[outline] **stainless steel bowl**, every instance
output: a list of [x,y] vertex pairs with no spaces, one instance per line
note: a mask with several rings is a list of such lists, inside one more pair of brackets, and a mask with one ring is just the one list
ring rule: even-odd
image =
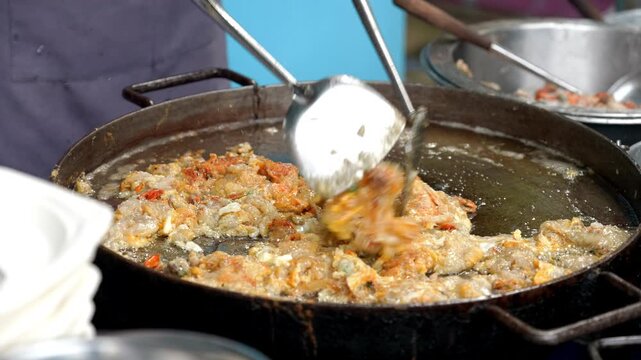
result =
[[641,9],[635,9],[614,13],[609,14],[605,16],[605,22],[609,24],[626,26],[641,27]]
[[639,167],[641,167],[641,142],[638,142],[630,147],[629,152],[630,157],[636,162]]
[[122,359],[161,360],[270,360],[265,356],[256,350],[245,345],[225,338],[192,332],[173,330],[135,330],[115,333],[108,335],[99,336],[93,339],[64,339],[52,340],[28,345],[0,354],[0,360],[118,360]]
[[[474,26],[476,30],[527,59],[564,79],[587,92],[603,91],[625,74],[641,69],[641,29],[600,24],[587,20],[546,19],[542,20],[506,20],[481,23]],[[519,88],[531,93],[545,84],[542,80],[513,65],[501,60],[474,46],[462,42],[449,36],[442,36],[425,47],[420,56],[423,67],[437,83],[510,98],[532,103],[589,125],[617,140],[630,144],[641,140],[641,109],[618,111],[606,109],[591,109],[542,103],[514,95]],[[459,58],[467,63],[474,76],[470,78],[457,69],[456,62]],[[500,85],[498,92],[487,85],[491,82]]]

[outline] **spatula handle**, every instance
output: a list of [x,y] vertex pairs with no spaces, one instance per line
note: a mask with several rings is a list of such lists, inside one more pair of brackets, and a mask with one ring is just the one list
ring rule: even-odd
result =
[[460,39],[488,50],[489,50],[493,41],[471,30],[465,25],[439,8],[423,0],[394,0],[395,4],[412,14],[432,24],[438,28],[454,35]]
[[589,0],[568,0],[579,12],[583,17],[594,20],[594,21],[603,22],[604,20],[598,8]]
[[542,68],[535,65],[515,54],[486,37],[482,36],[434,5],[422,0],[394,0],[394,3],[398,6],[443,30],[454,35],[460,39],[469,43],[476,45],[502,57],[507,60],[540,77],[546,81],[551,82],[562,88],[572,92],[580,94],[580,90]]

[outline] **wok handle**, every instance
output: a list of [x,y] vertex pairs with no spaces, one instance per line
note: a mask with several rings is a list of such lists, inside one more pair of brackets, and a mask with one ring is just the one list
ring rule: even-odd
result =
[[471,30],[465,25],[439,8],[423,0],[394,0],[395,4],[410,13],[432,24],[438,28],[454,35],[460,39],[471,43],[487,50],[490,50],[492,44],[491,40]]
[[599,339],[592,342],[588,345],[588,349],[590,356],[592,360],[601,360],[603,359],[600,353],[599,349],[619,348],[629,346],[636,346],[641,345],[641,336],[637,335],[632,336],[626,336],[606,338]]
[[518,333],[528,340],[538,344],[547,345],[556,345],[572,339],[608,328],[639,317],[641,316],[641,289],[626,281],[615,274],[610,272],[601,272],[597,275],[604,277],[612,286],[623,291],[629,295],[637,298],[636,302],[586,319],[580,320],[574,323],[551,329],[543,329],[537,328],[527,323],[513,315],[507,310],[495,305],[484,306],[483,309],[497,320],[515,332]]
[[143,108],[150,106],[154,104],[153,100],[143,95],[145,93],[200,81],[216,78],[223,78],[234,82],[243,86],[258,86],[254,80],[243,75],[228,69],[216,68],[211,68],[167,77],[131,85],[123,89],[122,96],[127,100]]

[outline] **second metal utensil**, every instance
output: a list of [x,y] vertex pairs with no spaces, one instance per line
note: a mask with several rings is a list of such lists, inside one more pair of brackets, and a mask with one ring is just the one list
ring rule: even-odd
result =
[[192,0],[278,77],[292,87],[294,94],[292,103],[287,113],[284,126],[293,157],[307,183],[322,197],[331,197],[349,188],[363,176],[363,172],[376,166],[390,151],[405,127],[405,117],[381,95],[361,81],[349,75],[334,76],[309,85],[301,84],[280,64],[214,0]]
[[405,173],[406,175],[404,188],[401,197],[401,203],[397,211],[398,215],[402,215],[404,211],[411,191],[411,187],[417,174],[418,156],[418,148],[421,143],[422,131],[427,125],[426,115],[427,111],[424,107],[414,108],[396,68],[379,29],[372,11],[367,0],[353,0],[353,3],[380,58],[392,83],[394,89],[402,101],[406,115],[410,118],[412,125],[410,132],[410,138],[405,147],[406,158],[405,161]]
[[613,84],[609,88],[607,91],[615,101],[620,102],[631,101],[638,105],[641,104],[641,71],[636,71],[627,74],[620,78]]

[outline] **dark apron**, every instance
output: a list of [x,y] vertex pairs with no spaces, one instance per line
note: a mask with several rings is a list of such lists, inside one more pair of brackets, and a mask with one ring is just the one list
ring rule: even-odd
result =
[[[226,67],[225,42],[223,32],[189,0],[0,0],[0,164],[47,178],[53,166],[65,151],[85,134],[110,120],[137,109],[120,97],[122,88],[133,83],[213,66]],[[212,81],[151,95],[158,101],[186,94],[226,87],[225,81]]]

